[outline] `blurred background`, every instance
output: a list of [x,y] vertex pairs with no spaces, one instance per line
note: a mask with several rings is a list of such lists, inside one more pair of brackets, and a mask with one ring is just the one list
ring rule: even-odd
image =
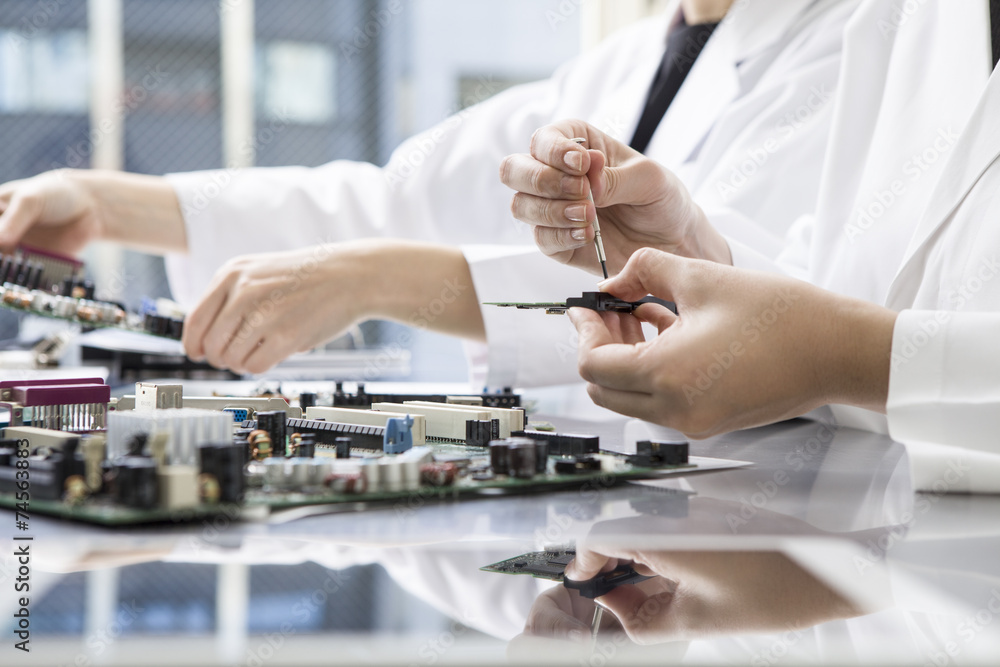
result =
[[[115,169],[150,174],[228,167],[318,165],[338,158],[383,164],[399,141],[511,86],[549,76],[556,68],[618,27],[659,9],[663,0],[263,0],[0,0],[0,183],[62,167]],[[85,258],[100,296],[137,308],[143,298],[170,295],[161,258],[109,247],[95,247]],[[412,380],[465,380],[464,358],[458,342],[423,332],[413,337]],[[400,338],[397,326],[378,322],[363,327],[366,347]],[[1,311],[0,340],[16,339],[25,317]]]

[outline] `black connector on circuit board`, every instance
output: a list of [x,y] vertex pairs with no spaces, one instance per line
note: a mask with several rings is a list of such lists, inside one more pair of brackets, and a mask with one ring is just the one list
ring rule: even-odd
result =
[[635,302],[631,302],[620,299],[604,292],[585,292],[579,297],[568,297],[565,302],[539,302],[535,303],[515,302],[487,302],[482,305],[492,305],[502,307],[512,307],[520,309],[544,309],[547,314],[564,314],[569,308],[578,307],[601,312],[612,312],[631,313],[642,304],[653,303],[666,307],[676,314],[677,310],[675,303],[651,296],[647,296]]

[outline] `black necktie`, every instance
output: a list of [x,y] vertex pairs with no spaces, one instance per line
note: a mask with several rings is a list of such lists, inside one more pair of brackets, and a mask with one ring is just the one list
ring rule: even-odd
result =
[[1000,0],[990,0],[991,33],[992,39],[992,45],[993,63],[994,69],[1000,62]]
[[690,25],[683,23],[670,34],[660,67],[649,91],[642,114],[630,144],[637,151],[644,152],[653,134],[718,23],[709,23]]

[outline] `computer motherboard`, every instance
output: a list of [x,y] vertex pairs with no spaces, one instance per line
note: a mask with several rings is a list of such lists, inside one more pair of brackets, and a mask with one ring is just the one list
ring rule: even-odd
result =
[[518,395],[510,391],[464,396],[365,394],[363,387],[351,395],[338,386],[329,406],[315,405],[315,395],[302,395],[298,401],[278,396],[254,397],[184,396],[180,385],[137,384],[135,394],[112,400],[109,388],[96,378],[73,380],[0,381],[0,411],[7,409],[11,422],[0,434],[0,505],[25,514],[38,513],[105,525],[190,521],[223,513],[232,518],[265,516],[272,510],[313,505],[340,511],[515,493],[533,493],[565,489],[603,489],[625,480],[733,467],[741,463],[688,456],[688,442],[639,442],[634,455],[602,450],[598,436],[535,429],[528,423]]

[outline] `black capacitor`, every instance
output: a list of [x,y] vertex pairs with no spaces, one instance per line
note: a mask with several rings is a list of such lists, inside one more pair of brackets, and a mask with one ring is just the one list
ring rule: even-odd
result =
[[493,433],[493,426],[491,420],[466,420],[466,446],[485,447],[489,445],[491,441],[496,439]]
[[219,483],[220,493],[220,500],[224,502],[239,502],[244,496],[246,485],[246,479],[244,473],[244,466],[246,459],[246,449],[237,443],[219,443],[218,448],[218,470],[216,477]]
[[549,449],[548,442],[543,440],[541,441],[535,439],[536,459],[536,474],[544,474],[547,472],[548,454]]
[[6,281],[6,277],[9,270],[12,262],[12,258],[7,255],[0,255],[0,284]]
[[335,443],[335,450],[336,458],[350,458],[352,439],[347,436],[340,436],[335,438],[334,445]]
[[299,396],[299,406],[303,413],[310,407],[315,406],[317,401],[317,394],[312,392],[302,392]]
[[512,477],[525,479],[533,477],[536,473],[537,461],[535,442],[529,439],[519,438],[509,438],[508,443],[509,473]]
[[177,340],[181,340],[183,334],[184,320],[181,319],[169,318],[166,324],[166,335],[171,338]]
[[272,450],[272,456],[286,456],[286,426],[287,416],[285,411],[264,411],[256,413],[257,421],[257,428],[266,431],[270,437]]
[[505,440],[496,440],[489,443],[491,467],[495,475],[508,475],[510,467],[509,460],[509,443]]
[[4,282],[10,282],[19,286],[18,280],[22,273],[24,266],[24,260],[21,258],[14,258]]
[[302,437],[295,449],[293,456],[297,458],[314,458],[316,445],[315,439],[315,435],[311,433],[307,433],[299,435]]
[[34,264],[28,260],[24,260],[21,264],[18,274],[15,280],[16,284],[27,287],[30,279],[30,275]]
[[125,457],[116,462],[116,477],[115,482],[117,490],[116,498],[119,503],[128,507],[143,509],[150,509],[156,507],[158,496],[158,487],[156,473],[156,463],[149,457]]
[[59,295],[67,297],[71,297],[74,285],[74,280],[72,276],[66,276],[62,281],[60,290]]
[[198,447],[201,457],[200,472],[214,476],[219,485],[220,495],[219,499],[223,502],[239,502],[244,496],[246,485],[244,468],[248,455],[246,443],[241,442],[203,443]]
[[88,300],[94,300],[95,296],[95,286],[93,282],[89,280],[85,280],[81,283],[84,290],[84,298]]
[[40,288],[42,276],[44,272],[44,267],[39,263],[34,263],[28,277],[27,287],[32,290]]

